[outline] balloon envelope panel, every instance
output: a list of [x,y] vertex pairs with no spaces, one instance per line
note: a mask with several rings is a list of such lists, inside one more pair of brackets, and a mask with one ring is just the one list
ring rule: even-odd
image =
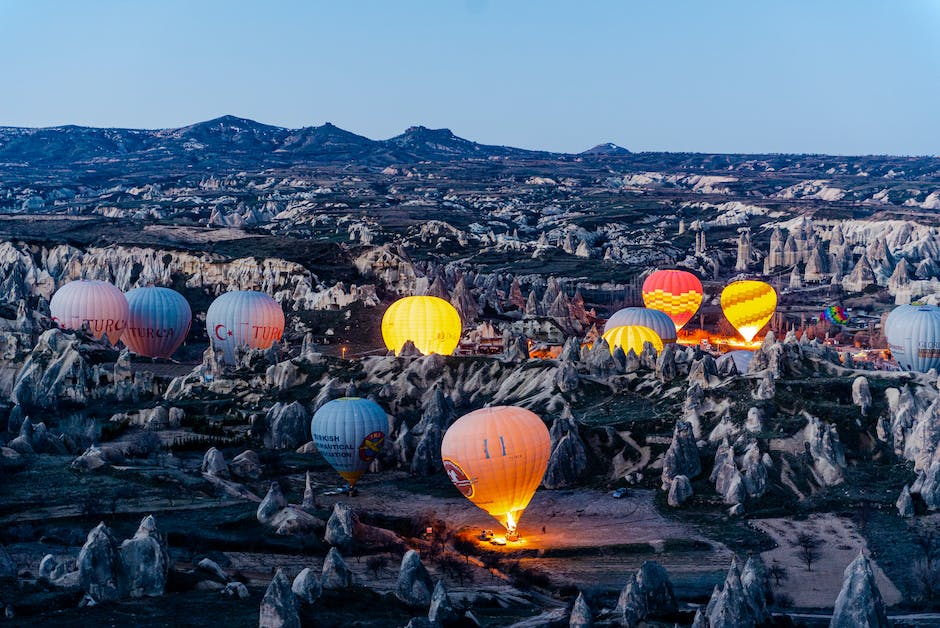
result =
[[885,336],[892,354],[902,369],[909,371],[927,372],[932,368],[940,369],[940,308],[933,306],[914,306],[906,305],[894,309],[885,321]]
[[174,290],[162,287],[146,287],[132,290],[126,293],[129,309],[128,326],[122,338],[126,346],[136,354],[149,357],[169,358],[184,341],[189,331],[192,319],[191,309],[185,298]]
[[458,345],[462,331],[462,324],[458,312],[449,302],[434,296],[414,296],[400,299],[389,306],[382,319],[382,334],[386,345],[389,350],[399,353],[407,341],[411,340],[419,351],[425,355],[433,353],[445,355],[451,355]]
[[323,405],[314,415],[311,421],[311,435],[320,453],[337,472],[352,485],[362,476],[381,451],[388,431],[388,419],[384,410],[374,402],[368,399],[348,397],[333,400]]
[[750,342],[756,335],[770,320],[775,312],[777,301],[777,294],[770,285],[760,281],[746,280],[734,282],[725,287],[721,295],[721,306],[726,318],[730,322],[746,341]]
[[703,288],[698,278],[690,272],[678,270],[659,270],[652,273],[644,282],[642,289],[642,297],[646,307],[664,312],[673,321],[676,331],[682,328],[698,310],[701,304],[703,296]]
[[125,331],[129,311],[127,299],[119,289],[110,283],[96,280],[80,280],[67,283],[57,290],[50,302],[50,311],[54,322],[62,329],[80,330],[84,327],[94,338],[99,339],[106,337],[111,344],[116,344]]
[[661,311],[649,308],[633,307],[627,307],[619,310],[612,315],[605,325],[605,330],[610,330],[616,327],[636,325],[642,326],[652,329],[664,343],[676,342],[676,329],[672,320],[668,315]]
[[221,295],[213,301],[207,312],[206,319],[207,332],[214,348],[222,350],[225,361],[231,364],[235,361],[235,347],[243,347],[251,349],[267,349],[282,336],[285,321],[282,308],[276,301],[265,293],[254,291],[232,291]]
[[657,352],[662,352],[664,345],[658,334],[650,328],[638,325],[616,327],[606,331],[603,335],[604,340],[608,343],[612,355],[619,345],[626,354],[632,349],[637,356],[641,353],[645,342],[650,342]]
[[519,519],[542,480],[547,467],[551,445],[549,433],[540,417],[525,409],[511,406],[497,406],[477,410],[463,416],[450,426],[442,440],[441,451],[445,472],[461,493],[512,531]]

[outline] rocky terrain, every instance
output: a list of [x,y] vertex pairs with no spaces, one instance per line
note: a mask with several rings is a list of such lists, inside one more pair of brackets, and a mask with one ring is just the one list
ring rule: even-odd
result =
[[[882,348],[881,318],[896,303],[938,299],[940,159],[930,158],[637,154],[607,146],[569,156],[484,146],[419,126],[387,141],[368,140],[329,125],[292,131],[228,117],[173,130],[0,129],[0,600],[9,625],[70,625],[121,621],[157,626],[184,615],[192,625],[373,625],[792,625],[877,625],[937,622],[940,401],[937,376],[886,369],[863,350]],[[542,486],[520,523],[524,543],[497,547],[478,537],[495,523],[456,492],[441,469],[440,441],[449,424],[468,411],[495,404],[529,407],[549,425],[553,448]],[[196,318],[186,343],[171,360],[144,359],[50,324],[49,300],[57,287],[79,277],[109,280],[123,290],[149,285],[171,286],[187,296]],[[707,299],[689,326],[692,342],[613,355],[598,334],[605,318],[621,306],[640,304],[639,286],[649,270],[680,266],[702,277]],[[341,482],[311,444],[309,418],[322,404],[340,396],[368,396],[388,413],[392,434],[356,496],[330,494]],[[228,368],[207,345],[204,312],[214,296],[231,289],[263,290],[280,302],[288,318],[283,341],[267,352],[245,352]],[[386,355],[379,330],[380,315],[395,297],[412,294],[434,294],[452,302],[463,319],[465,341],[455,356]],[[722,284],[736,277],[760,277],[777,287],[781,304],[747,366],[693,342],[733,335],[716,302]],[[852,321],[841,326],[817,319],[829,304],[847,307]]]

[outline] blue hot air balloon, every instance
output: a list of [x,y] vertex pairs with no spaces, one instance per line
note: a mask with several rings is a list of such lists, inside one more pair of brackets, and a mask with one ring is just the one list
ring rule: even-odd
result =
[[885,322],[885,336],[893,356],[903,370],[925,372],[933,368],[940,370],[940,307],[925,305],[921,306],[903,305],[896,308],[890,313]]
[[628,307],[619,310],[612,315],[605,324],[605,330],[610,330],[622,326],[642,326],[651,329],[657,333],[664,343],[670,343],[675,342],[677,337],[675,325],[670,317],[661,311],[643,307]]
[[162,287],[145,287],[132,290],[126,293],[129,310],[128,324],[122,338],[126,346],[136,354],[148,357],[169,358],[184,341],[189,331],[192,319],[191,309],[185,298],[174,290]]
[[214,300],[208,309],[206,316],[207,333],[214,348],[222,350],[225,361],[230,364],[234,364],[236,347],[255,349],[269,349],[275,340],[280,340],[284,329],[285,320],[282,308],[273,298],[264,293],[255,291],[232,291],[223,294]]
[[389,428],[387,415],[381,407],[371,400],[354,397],[346,397],[330,401],[317,410],[311,421],[311,429],[312,437],[320,453],[332,467],[352,486],[358,481],[378,455],[381,450]]

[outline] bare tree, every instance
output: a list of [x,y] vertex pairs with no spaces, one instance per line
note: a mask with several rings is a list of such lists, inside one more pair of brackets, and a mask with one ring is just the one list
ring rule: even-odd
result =
[[937,563],[937,558],[940,553],[940,536],[938,536],[936,528],[924,525],[915,533],[913,538],[915,545],[919,548],[921,555],[914,563],[912,573],[919,596],[925,602],[932,603],[940,587],[940,567]]
[[780,586],[781,582],[787,580],[789,575],[788,572],[784,566],[774,561],[768,569],[767,572],[767,576],[773,580],[775,586]]
[[368,557],[366,563],[366,567],[373,575],[377,580],[379,572],[385,569],[388,563],[388,557],[382,553]]
[[801,532],[797,534],[795,545],[797,548],[797,555],[808,571],[812,571],[812,564],[818,560],[821,554],[820,549],[820,540],[813,534],[806,532]]

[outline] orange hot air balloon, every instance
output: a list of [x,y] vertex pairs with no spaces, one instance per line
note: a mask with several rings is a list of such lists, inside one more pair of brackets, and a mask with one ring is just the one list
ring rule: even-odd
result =
[[539,416],[523,408],[508,406],[497,406],[480,409],[463,416],[448,429],[442,440],[441,451],[444,468],[450,479],[465,497],[505,525],[511,538],[515,536],[519,519],[542,480],[548,464],[551,445],[549,433]]
[[671,318],[678,332],[692,317],[698,310],[703,298],[703,290],[702,285],[698,278],[690,272],[679,270],[659,270],[652,273],[644,282],[642,289],[642,297],[646,307],[664,312]]
[[722,291],[720,299],[722,309],[727,319],[748,343],[769,321],[774,314],[777,302],[777,296],[775,290],[765,282],[750,280],[732,282]]

